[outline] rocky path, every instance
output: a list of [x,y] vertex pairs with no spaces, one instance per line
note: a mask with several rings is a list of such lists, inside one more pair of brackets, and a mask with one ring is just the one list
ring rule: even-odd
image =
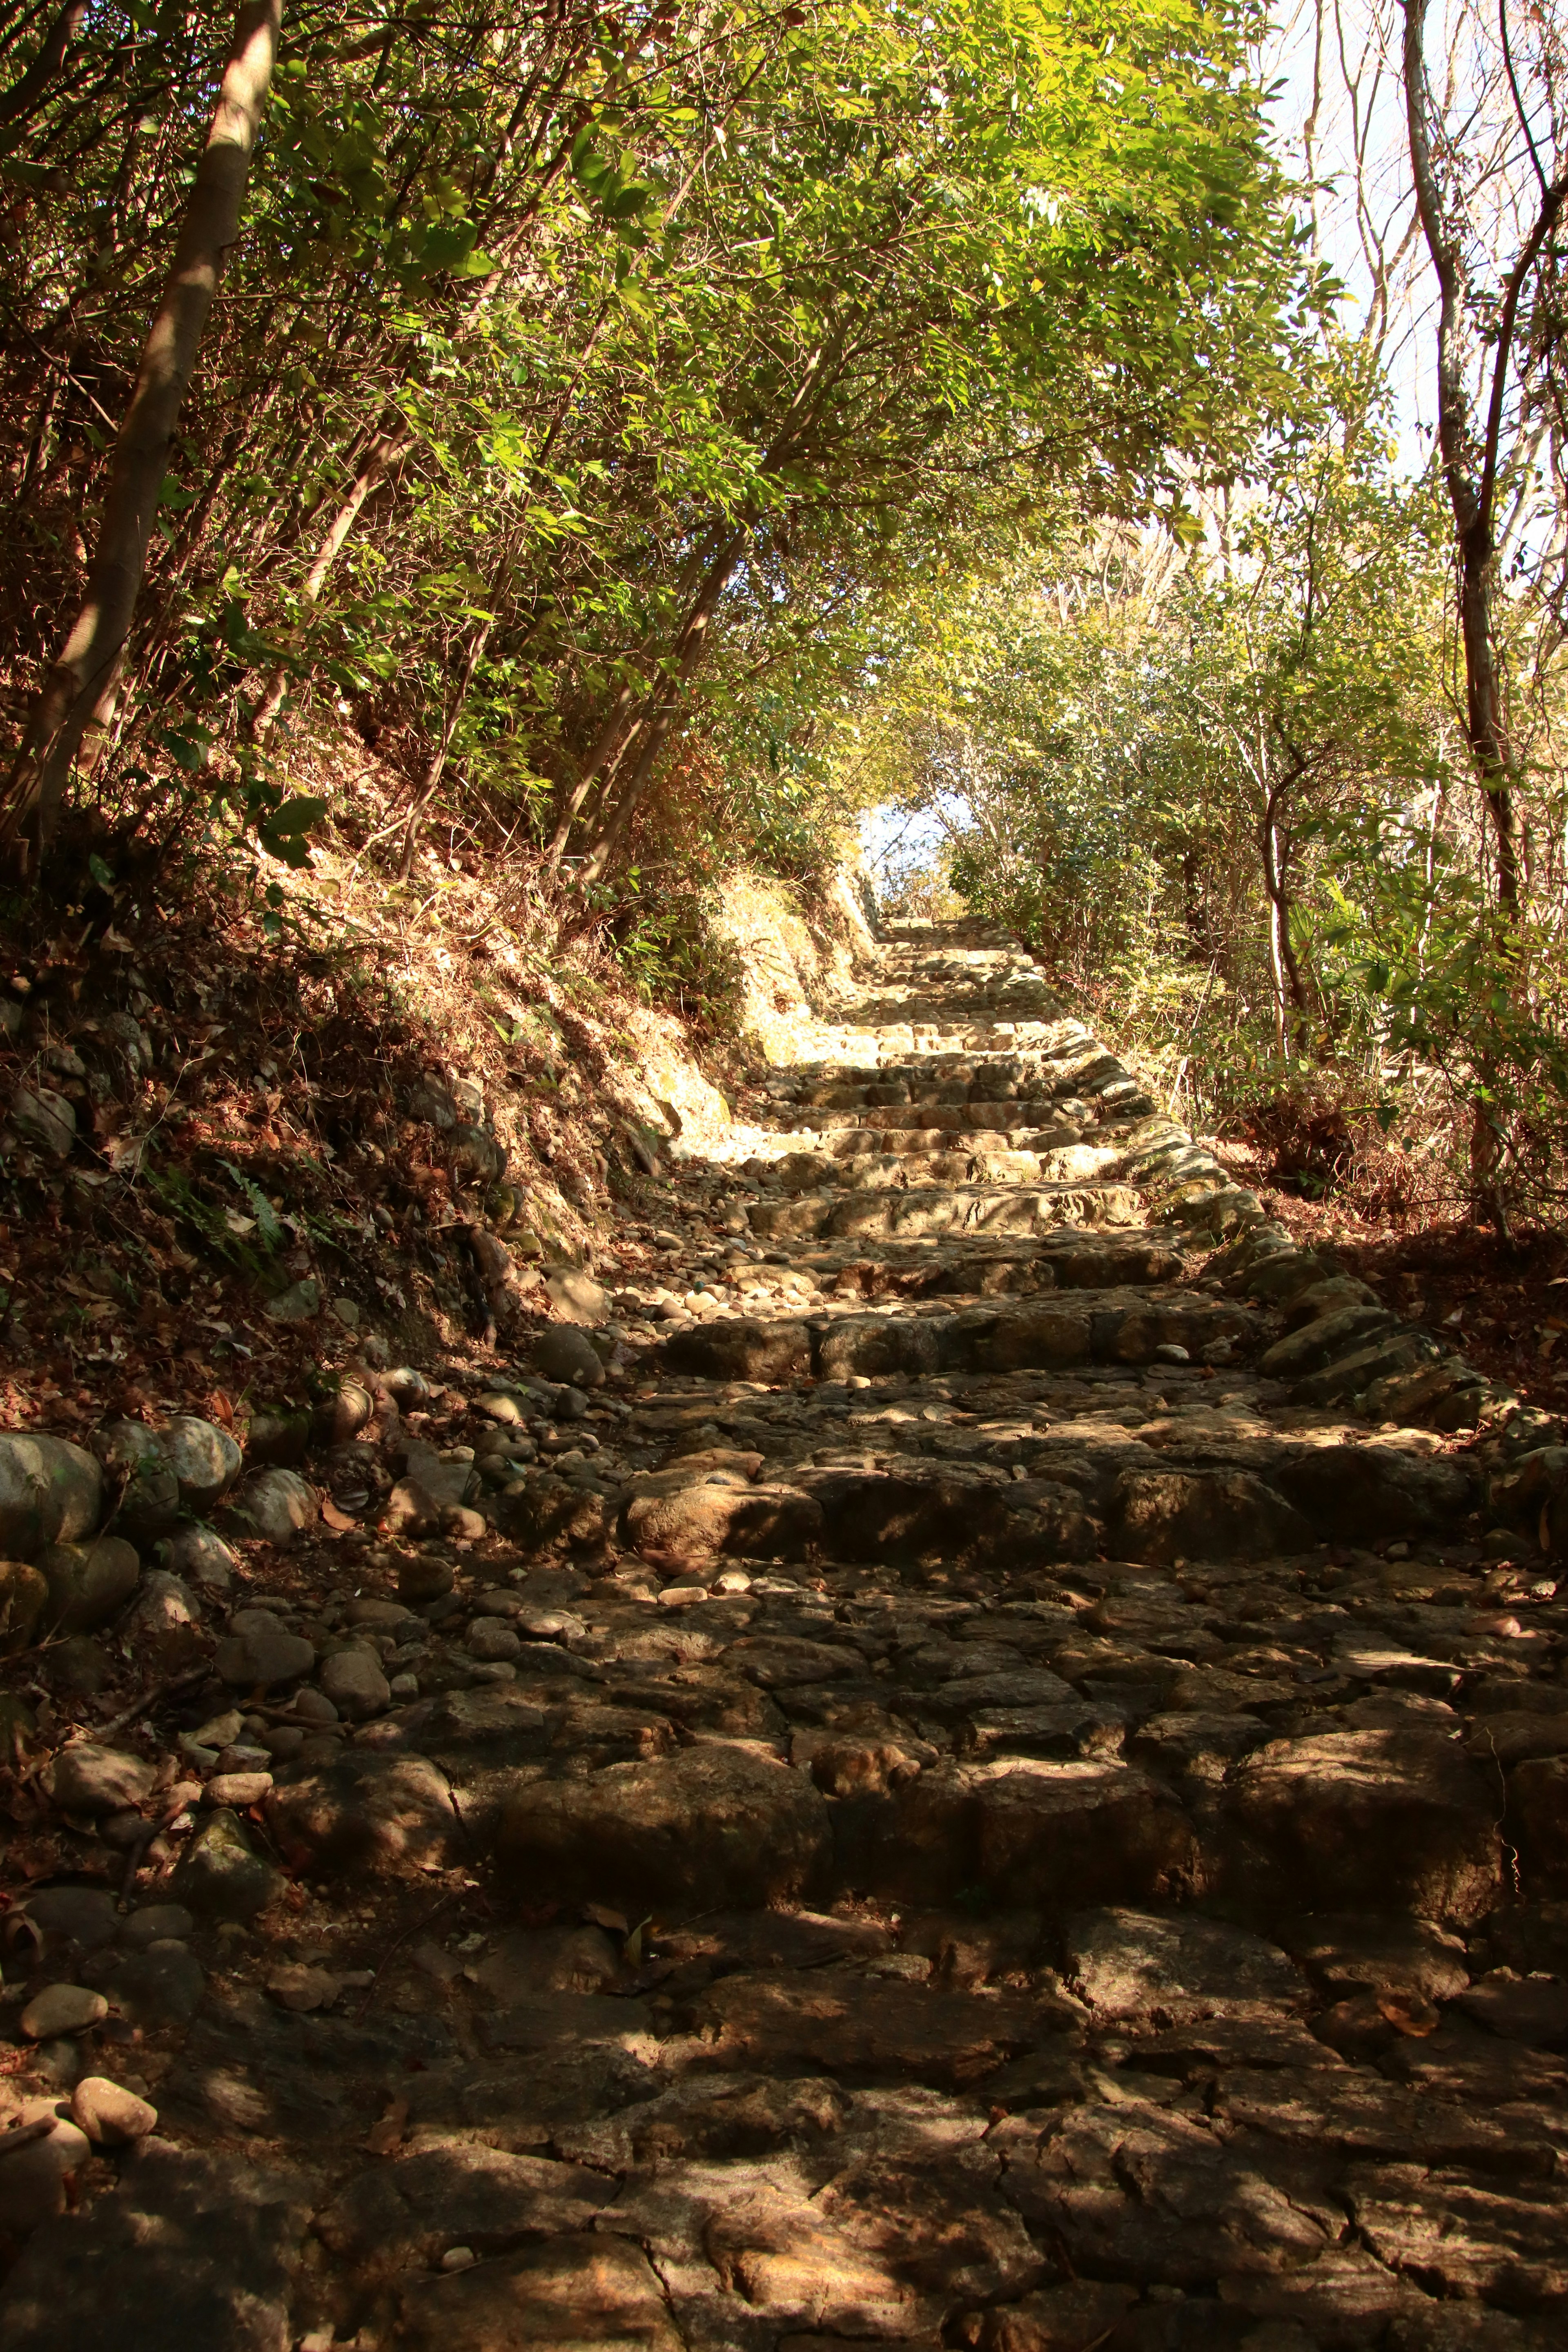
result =
[[197,1535],[137,1610],[187,1619],[184,1682],[142,1717],[66,1745],[46,1774],[70,1865],[7,1914],[0,2213],[19,2251],[0,2308],[6,2352],[495,2352],[521,2344],[696,2352],[830,2352],[847,2344],[1010,2352],[1519,2352],[1562,2344],[1568,2300],[1568,1691],[1551,1550],[1568,1455],[1355,1282],[1291,1247],[997,940],[959,928],[892,934],[853,1017],[747,1107],[731,1160],[687,1166],[664,1224],[626,1231],[619,1294],[579,1286],[527,1363],[342,1391],[305,1465],[252,1481],[282,1543],[195,1601]]

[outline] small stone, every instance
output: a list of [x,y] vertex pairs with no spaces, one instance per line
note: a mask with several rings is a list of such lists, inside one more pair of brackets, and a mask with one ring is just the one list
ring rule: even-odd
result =
[[47,1652],[47,1674],[52,1689],[67,1696],[98,1696],[115,1679],[118,1669],[114,1661],[104,1645],[88,1635],[71,1635],[52,1644]]
[[156,2128],[157,2110],[143,2099],[105,2076],[89,2075],[78,2083],[71,2097],[71,2118],[93,2143],[113,2147],[128,2145],[147,2136]]
[[26,1141],[52,1159],[64,1160],[70,1153],[76,1139],[76,1116],[70,1098],[47,1087],[41,1085],[32,1087],[18,1085],[12,1097],[9,1114],[13,1127]]
[[241,1490],[237,1507],[250,1533],[285,1549],[318,1524],[319,1512],[314,1490],[297,1472],[283,1468],[268,1468],[255,1475]]
[[340,1380],[322,1415],[321,1435],[334,1444],[347,1444],[356,1440],[374,1417],[375,1404],[374,1397],[363,1380],[346,1376]]
[[332,2006],[342,1991],[342,1979],[322,1967],[295,1962],[274,1969],[267,1978],[267,1990],[281,2007],[298,2013],[307,2013]]
[[132,1914],[120,1927],[119,1942],[127,1952],[140,1951],[154,1942],[183,1939],[190,1935],[195,1926],[192,1914],[182,1906],[172,1904],[156,1904],[143,1906]]
[[400,1564],[397,1583],[398,1599],[414,1607],[443,1598],[453,1590],[456,1580],[455,1571],[448,1561],[428,1553],[411,1555]]
[[25,1916],[45,1939],[46,1947],[73,1945],[85,1953],[99,1949],[114,1940],[121,1924],[114,1895],[100,1889],[68,1886],[39,1889],[14,1906],[12,1916]]
[[357,1331],[361,1321],[361,1310],[357,1302],[345,1296],[340,1296],[330,1302],[329,1311],[342,1327],[351,1331]]
[[242,1463],[241,1449],[231,1435],[212,1423],[195,1416],[182,1415],[173,1418],[162,1434],[163,1454],[176,1477],[182,1507],[196,1514],[205,1513],[219,1501],[238,1476]]
[[262,1311],[267,1319],[288,1324],[299,1323],[313,1318],[321,1309],[321,1286],[314,1277],[304,1277],[277,1293],[264,1303]]
[[475,1400],[474,1410],[500,1425],[510,1427],[521,1427],[527,1416],[515,1396],[502,1392],[490,1392]]
[[392,1700],[399,1705],[417,1700],[420,1693],[420,1686],[417,1675],[414,1672],[405,1671],[391,1677],[389,1687]]
[[229,1589],[239,1564],[228,1545],[210,1529],[194,1526],[178,1531],[165,1539],[161,1549],[163,1565],[171,1572],[189,1581],[217,1591]]
[[543,1378],[579,1388],[599,1388],[605,1378],[604,1362],[584,1332],[570,1322],[547,1327],[535,1342],[533,1352],[534,1367]]
[[200,1917],[244,1922],[253,1917],[277,1897],[283,1884],[278,1872],[252,1848],[238,1820],[231,1811],[215,1810],[187,1846],[170,1881],[171,1895]]
[[22,2031],[33,2041],[46,2041],[60,2035],[71,2035],[90,2030],[108,2015],[109,2005],[102,1994],[84,1987],[64,1983],[48,1986],[24,2008],[20,2021]]
[[339,1711],[331,1700],[320,1691],[307,1687],[297,1693],[293,1704],[293,1711],[301,1723],[318,1727],[336,1725],[341,1719]]
[[439,2266],[442,2272],[449,2273],[470,2268],[479,2259],[472,2248],[460,2245],[449,2248],[441,2255]]
[[385,1534],[413,1539],[437,1533],[441,1524],[441,1507],[421,1481],[411,1476],[398,1480],[392,1487],[379,1522]]
[[185,1657],[194,1646],[188,1640],[191,1630],[200,1624],[201,1610],[188,1586],[178,1577],[162,1569],[146,1575],[122,1631],[125,1637],[136,1642],[150,1642],[164,1645],[158,1654],[167,1657],[172,1654],[167,1646],[172,1641],[183,1644]]
[[517,1634],[505,1621],[491,1617],[480,1617],[469,1628],[463,1643],[469,1655],[484,1662],[516,1659],[523,1646]]
[[244,1727],[245,1717],[239,1709],[232,1708],[207,1720],[188,1737],[204,1747],[220,1750],[228,1747],[237,1740]]
[[323,1663],[319,1678],[321,1689],[343,1718],[355,1722],[383,1712],[390,1703],[390,1686],[376,1659],[367,1651],[353,1649],[337,1653]]
[[418,1622],[412,1611],[402,1603],[365,1596],[352,1601],[344,1614],[343,1622],[352,1629],[368,1628],[377,1633],[386,1632],[397,1635],[417,1629]]
[[205,1971],[182,1939],[158,1938],[120,1964],[110,1979],[110,1990],[122,2016],[132,2025],[151,2031],[186,2024],[195,2017],[205,1990]]
[[181,1505],[178,1479],[158,1434],[140,1422],[123,1418],[108,1423],[96,1433],[92,1441],[94,1453],[121,1486],[115,1519],[120,1529],[138,1538],[157,1536],[171,1529],[178,1519]]
[[54,1802],[68,1813],[103,1814],[141,1804],[152,1791],[157,1778],[156,1768],[138,1756],[81,1741],[60,1751],[42,1775],[43,1785]]
[[239,1689],[268,1688],[297,1678],[313,1669],[317,1655],[312,1643],[282,1630],[258,1626],[219,1642],[215,1651],[213,1664],[221,1680]]
[[597,1325],[605,1321],[609,1308],[608,1296],[600,1285],[583,1270],[567,1266],[545,1269],[544,1287],[556,1310],[567,1325]]
[[206,1783],[203,1791],[204,1801],[209,1804],[231,1807],[242,1811],[260,1801],[273,1785],[273,1776],[269,1770],[219,1772]]

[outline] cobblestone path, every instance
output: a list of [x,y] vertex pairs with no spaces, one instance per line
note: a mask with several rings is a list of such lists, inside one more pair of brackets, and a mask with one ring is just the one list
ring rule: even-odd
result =
[[[44,1922],[90,1990],[195,1969],[191,2003],[120,2053],[160,2118],[132,2158],[95,2157],[92,2194],[30,2236],[0,2308],[7,2352],[500,2352],[517,2345],[676,2352],[1543,2352],[1568,2340],[1568,1688],[1550,1549],[1564,1463],[1435,1340],[1265,1222],[1001,940],[958,926],[890,933],[853,1015],[742,1110],[762,1132],[746,1158],[686,1167],[667,1224],[626,1232],[629,1267],[601,1331],[557,1326],[512,1380],[458,1382],[427,1462],[382,1397],[378,1459],[488,1504],[492,1530],[457,1555],[406,1528],[348,1575],[309,1550],[284,1593],[236,1591],[213,1664],[237,1712],[186,1732],[196,1780],[229,1777],[157,1896],[163,1917]],[[372,1437],[315,1458],[320,1490],[360,1468],[374,1483]]]

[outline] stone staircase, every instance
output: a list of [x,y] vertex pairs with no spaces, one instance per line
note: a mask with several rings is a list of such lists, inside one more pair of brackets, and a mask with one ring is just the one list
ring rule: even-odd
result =
[[[295,1908],[230,1936],[200,2012],[143,2063],[161,2125],[115,2185],[30,2239],[0,2306],[8,2350],[497,2352],[515,2344],[673,2352],[1547,2352],[1568,2314],[1568,1697],[1555,1580],[1525,1531],[1543,1493],[1539,1443],[1456,1358],[1279,1230],[1058,1004],[1016,946],[973,926],[890,931],[860,1001],[742,1107],[731,1157],[684,1163],[665,1224],[631,1225],[595,1365],[558,1387],[523,1367],[471,1398],[471,1446],[497,1524],[444,1598],[384,1620],[419,1696],[363,1727],[296,1748],[261,1810]],[[363,2000],[279,1996],[279,1944],[293,1967],[369,1979]],[[499,1451],[486,1423],[533,1434]]]

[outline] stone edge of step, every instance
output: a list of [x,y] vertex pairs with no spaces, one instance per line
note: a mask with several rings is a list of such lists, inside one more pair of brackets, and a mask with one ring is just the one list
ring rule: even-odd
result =
[[[1269,1291],[1293,1296],[1337,1270],[1314,1250],[1302,1246],[1268,1213],[1255,1190],[1233,1182],[1217,1159],[1169,1113],[1161,1123],[1164,1133],[1128,1157],[1121,1174],[1160,1218],[1211,1240],[1216,1249],[1206,1271],[1247,1296],[1265,1257],[1270,1265]],[[1373,1346],[1358,1335],[1292,1391],[1293,1401],[1338,1405],[1365,1420],[1431,1427],[1446,1434],[1515,1420],[1525,1411],[1514,1391],[1490,1381],[1453,1350],[1405,1318],[1395,1316]],[[1085,1037],[1134,1085],[1136,1076],[1085,1023]],[[1006,932],[1006,942],[1039,968],[1039,959],[1019,934]],[[1531,1412],[1529,1422],[1541,1424],[1540,1444],[1556,1425],[1552,1416]],[[1336,1393],[1335,1375],[1342,1366],[1351,1377],[1343,1393]],[[1389,1357],[1414,1348],[1415,1360],[1402,1367]],[[1368,1375],[1361,1389],[1354,1385],[1360,1370]]]

